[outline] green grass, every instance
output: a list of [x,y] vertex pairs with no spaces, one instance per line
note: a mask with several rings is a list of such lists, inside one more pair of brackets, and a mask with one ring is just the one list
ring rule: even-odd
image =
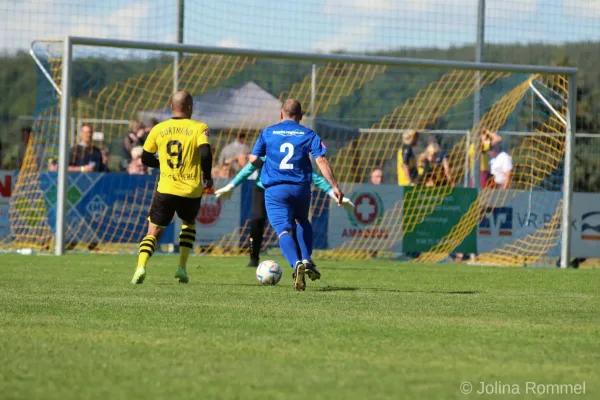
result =
[[[306,293],[295,293],[291,286],[291,271],[287,268],[279,286],[263,288],[256,283],[253,269],[244,267],[246,259],[193,258],[189,267],[191,283],[179,286],[172,280],[177,257],[157,256],[151,260],[147,281],[139,287],[130,284],[135,258],[130,256],[69,255],[61,258],[0,254],[0,397],[10,399],[225,399],[364,399],[368,398],[465,399],[458,386],[464,381],[472,382],[477,390],[481,381],[520,384],[521,398],[526,397],[525,383],[586,383],[586,397],[600,399],[600,270],[510,269],[453,265],[416,265],[377,261],[344,263],[321,262],[322,281],[309,283]],[[516,398],[507,394],[491,398]]]

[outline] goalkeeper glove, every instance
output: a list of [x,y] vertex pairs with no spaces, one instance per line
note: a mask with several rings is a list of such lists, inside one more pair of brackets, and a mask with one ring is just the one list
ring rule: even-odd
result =
[[[355,207],[354,203],[348,198],[347,197],[343,197],[342,202],[342,207],[349,211],[352,211]],[[327,193],[329,195],[328,196],[337,201],[337,199],[332,189]]]
[[215,191],[215,196],[219,199],[227,200],[231,198],[234,188],[235,190],[235,186],[231,183],[228,184],[222,188]]

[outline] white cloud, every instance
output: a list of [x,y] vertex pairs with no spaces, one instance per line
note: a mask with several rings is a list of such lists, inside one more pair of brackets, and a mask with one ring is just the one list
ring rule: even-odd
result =
[[326,0],[323,9],[323,13],[330,15],[344,15],[361,13],[372,14],[378,14],[394,9],[396,4],[402,1],[395,2],[394,0]]
[[229,37],[223,39],[216,43],[216,46],[228,48],[244,48],[249,47],[236,38]]
[[94,26],[94,22],[98,17],[87,15],[82,18],[75,15],[71,16],[69,33],[74,36],[110,37],[116,39],[128,39],[133,40],[138,39],[142,39],[140,34],[146,26],[146,21],[150,13],[150,5],[145,2],[116,9],[107,16],[102,18],[103,24]]
[[476,11],[477,0],[325,0],[323,7],[323,12],[328,15],[337,16],[359,15],[366,16],[384,16],[390,13],[397,13],[432,12],[445,7],[452,7],[450,8],[462,7],[467,12],[474,7]]
[[[387,35],[388,39],[391,31],[398,42],[391,45],[400,47],[407,44],[420,45],[426,41],[425,37],[447,38],[448,43],[455,42],[459,44],[471,40],[464,35],[468,31],[475,31],[478,0],[325,0],[321,11],[332,21],[332,26],[338,26],[337,30],[313,45],[313,49],[320,51],[329,51],[338,49],[355,50],[364,50],[377,39]],[[520,20],[528,18],[537,11],[539,0],[486,0],[486,22],[505,19]]]
[[[431,19],[437,19],[436,13],[442,13],[448,10],[452,10],[449,18],[455,15],[477,15],[478,0],[325,0],[323,7],[323,12],[328,15],[335,16],[360,16],[371,17],[375,16],[383,17],[391,13],[400,16],[404,19],[409,19],[417,13],[431,13]],[[500,18],[510,16],[519,18],[526,14],[536,12],[539,0],[486,0],[486,18]],[[567,0],[582,3],[590,0]],[[600,8],[600,2],[594,6]]]
[[596,0],[563,0],[563,6],[566,14],[570,16],[578,17],[591,18],[600,18],[600,2]]
[[146,40],[165,41],[169,39],[174,39],[174,22],[167,21],[158,25],[160,29],[154,29],[161,12],[157,7],[154,0],[143,0],[120,7],[109,9],[99,2],[92,6],[88,0],[25,0],[21,2],[10,2],[10,8],[7,15],[2,17],[5,24],[0,31],[0,50],[12,52],[21,49],[27,49],[33,40],[54,39],[61,39],[68,35],[86,36],[135,40]]
[[346,50],[363,49],[368,42],[372,40],[376,32],[376,26],[368,21],[365,21],[360,23],[344,25],[342,27],[338,32],[328,37],[316,42],[313,46],[314,50],[321,52],[329,52],[337,50]]
[[488,0],[486,3],[486,20],[497,20],[509,18],[521,20],[529,18],[534,13],[537,11],[538,4],[540,0]]

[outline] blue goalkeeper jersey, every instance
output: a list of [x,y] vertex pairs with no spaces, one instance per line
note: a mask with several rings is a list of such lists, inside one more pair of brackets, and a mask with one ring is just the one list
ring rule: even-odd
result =
[[253,148],[252,154],[259,157],[266,157],[261,176],[261,181],[265,188],[280,184],[289,184],[310,185],[312,181],[312,165],[309,155],[311,154],[316,158],[322,156],[326,153],[326,148],[321,139],[314,131],[294,121],[286,120],[278,124],[269,127],[261,132]]
[[[250,163],[249,163],[240,170],[236,176],[232,179],[231,183],[236,187],[238,186],[250,177],[254,172],[258,170],[258,176],[256,180],[256,185],[264,189],[264,187],[261,181],[261,170]],[[326,179],[316,172],[312,172],[311,178],[314,185],[319,189],[327,193],[333,189],[326,180]],[[263,162],[266,160],[266,157],[260,157]]]

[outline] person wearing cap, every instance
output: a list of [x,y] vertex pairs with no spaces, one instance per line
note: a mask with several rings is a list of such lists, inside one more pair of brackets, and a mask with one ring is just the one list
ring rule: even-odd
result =
[[402,137],[403,144],[402,148],[398,151],[397,169],[398,173],[398,184],[401,186],[408,186],[413,184],[414,179],[417,175],[416,160],[413,148],[418,140],[419,132],[411,129],[405,132]]

